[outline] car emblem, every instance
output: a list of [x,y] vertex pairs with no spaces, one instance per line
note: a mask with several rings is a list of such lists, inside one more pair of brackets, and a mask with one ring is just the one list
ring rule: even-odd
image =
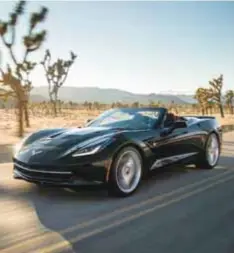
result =
[[32,155],[34,155],[44,152],[42,150],[32,150]]

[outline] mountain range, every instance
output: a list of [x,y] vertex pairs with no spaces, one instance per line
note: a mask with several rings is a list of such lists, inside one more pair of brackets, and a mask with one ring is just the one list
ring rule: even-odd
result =
[[[138,102],[142,104],[149,104],[150,101],[159,102],[167,104],[173,101],[177,104],[187,104],[198,103],[193,97],[193,95],[168,94],[157,94],[153,93],[149,94],[141,94],[133,93],[118,89],[107,89],[95,87],[72,87],[66,86],[60,88],[58,96],[60,100],[65,101],[70,101],[80,103],[82,103],[86,101],[91,102],[95,102],[93,101],[110,104],[114,102],[131,103]],[[48,92],[48,87],[44,86],[40,86],[38,87],[34,87],[31,92],[31,101],[38,102],[45,101],[49,99]]]

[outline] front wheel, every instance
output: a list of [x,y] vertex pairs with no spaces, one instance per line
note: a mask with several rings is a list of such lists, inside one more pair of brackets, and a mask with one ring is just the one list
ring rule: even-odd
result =
[[207,140],[204,152],[197,163],[196,162],[196,167],[198,167],[204,169],[212,169],[217,165],[220,155],[220,143],[218,138],[216,134],[212,133],[213,134],[210,134]]
[[143,168],[142,163],[142,158],[140,154],[136,148],[132,147],[126,147],[121,150],[117,155],[113,162],[111,169],[109,183],[108,181],[109,193],[112,195],[125,197],[130,195],[137,190],[138,186],[139,186],[141,181]]

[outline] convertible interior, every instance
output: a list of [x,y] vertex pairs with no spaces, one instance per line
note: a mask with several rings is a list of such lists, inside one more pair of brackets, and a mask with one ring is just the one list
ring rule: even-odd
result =
[[173,113],[168,112],[165,117],[164,122],[164,127],[171,127],[174,123],[176,121],[189,121],[184,117],[178,116]]

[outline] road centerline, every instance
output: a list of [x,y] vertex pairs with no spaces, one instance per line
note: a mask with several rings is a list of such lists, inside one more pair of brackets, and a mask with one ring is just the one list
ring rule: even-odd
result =
[[146,200],[139,203],[134,204],[127,207],[122,208],[110,213],[105,214],[101,216],[94,218],[91,220],[73,226],[59,231],[45,232],[39,235],[29,239],[25,239],[23,242],[17,243],[8,248],[6,248],[7,252],[15,252],[26,245],[27,244],[33,244],[43,239],[43,238],[47,239],[46,238],[51,235],[49,234],[54,232],[63,235],[82,229],[90,227],[93,225],[97,224],[102,221],[105,221],[109,219],[117,216],[123,213],[125,214],[128,212],[136,210],[149,204],[157,203],[159,201],[163,200],[168,197],[172,197],[177,194],[183,193],[184,191],[188,191],[189,189],[194,187],[198,187],[203,184],[216,179],[219,179],[233,173],[233,171],[232,170],[228,170],[224,172],[214,176],[209,177],[197,182],[191,183],[193,184],[186,185],[168,192],[161,195],[156,196]]
[[[234,175],[229,177],[220,179],[201,188],[199,188],[187,193],[185,193],[175,198],[168,201],[149,208],[127,217],[116,221],[111,224],[92,230],[89,232],[81,234],[75,237],[69,239],[69,243],[76,243],[83,240],[101,233],[104,232],[109,229],[117,227],[121,225],[139,218],[155,211],[162,208],[181,201],[197,194],[203,192],[216,186],[226,182],[234,179]],[[58,252],[64,248],[64,246],[67,246],[67,241],[64,241],[44,248],[37,252],[41,252],[46,253]]]

